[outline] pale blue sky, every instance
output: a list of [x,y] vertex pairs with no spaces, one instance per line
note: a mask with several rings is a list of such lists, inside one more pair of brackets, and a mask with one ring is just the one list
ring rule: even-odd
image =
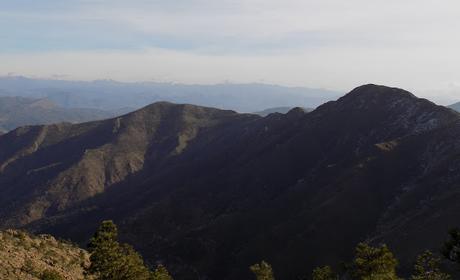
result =
[[[0,49],[4,52],[25,52],[99,50],[130,50],[150,48],[161,48],[175,50],[190,50],[215,54],[224,53],[241,53],[254,55],[261,51],[266,52],[288,49],[300,49],[336,43],[336,40],[347,40],[343,35],[333,34],[334,30],[322,30],[289,24],[289,9],[282,14],[275,11],[275,7],[264,9],[264,1],[259,1],[261,8],[246,4],[242,1],[205,1],[201,0],[177,1],[119,1],[115,0],[105,1],[60,1],[44,0],[38,1],[14,0],[0,3],[0,29],[2,33]],[[352,41],[360,38],[348,38]]]
[[413,90],[445,89],[454,92],[460,81],[460,40],[458,33],[460,26],[460,2],[452,0],[378,0],[282,0],[132,0],[128,1],[114,0],[0,0],[0,75],[11,73],[36,77],[50,77],[57,75],[71,79],[87,80],[109,78],[126,81],[139,80],[154,80],[190,83],[213,83],[225,81],[244,82],[261,82],[318,87],[346,90],[362,83],[372,82],[404,87]]

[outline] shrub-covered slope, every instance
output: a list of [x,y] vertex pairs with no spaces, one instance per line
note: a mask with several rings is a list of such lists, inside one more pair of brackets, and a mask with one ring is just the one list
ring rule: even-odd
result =
[[76,280],[84,278],[82,265],[87,265],[89,258],[87,252],[67,242],[59,241],[49,235],[45,235],[33,236],[22,231],[10,230],[0,232],[0,279],[15,280],[13,279],[24,280],[42,279],[41,278],[45,272],[59,274],[64,279],[69,279]]

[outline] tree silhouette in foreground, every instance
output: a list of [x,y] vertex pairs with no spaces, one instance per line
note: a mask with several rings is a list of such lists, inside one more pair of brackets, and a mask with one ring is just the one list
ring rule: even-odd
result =
[[141,257],[130,245],[124,244],[119,245],[118,238],[118,233],[116,225],[111,221],[103,221],[99,228],[91,239],[88,245],[88,250],[91,255],[90,257],[91,265],[85,270],[89,273],[94,275],[97,280],[147,280],[151,279],[151,274],[145,265]]
[[365,243],[359,243],[356,248],[355,257],[352,266],[352,275],[354,279],[361,280],[394,280],[399,279],[396,273],[396,267],[398,263],[392,252],[388,248],[385,244],[378,247],[373,247]]
[[452,278],[448,274],[441,272],[439,266],[440,262],[440,258],[433,255],[433,253],[428,250],[418,256],[416,262],[414,266],[414,273],[409,280],[449,280]]
[[[111,221],[104,221],[97,230],[87,246],[90,253],[90,266],[85,268],[86,273],[94,276],[96,280],[174,280],[163,265],[158,265],[156,269],[152,272],[146,267],[142,258],[129,244],[119,244],[117,226]],[[399,280],[396,271],[398,261],[386,245],[375,247],[360,242],[355,249],[355,256],[345,279],[362,280]],[[452,280],[451,276],[441,271],[439,265],[441,260],[430,251],[426,251],[418,256],[414,266],[414,271],[409,280]],[[460,262],[460,230],[454,229],[449,232],[450,238],[444,245],[442,252],[449,260]],[[275,280],[272,267],[266,261],[262,261],[249,267],[254,274],[257,280]],[[316,267],[312,273],[312,280],[335,280],[340,278],[334,273],[330,266]],[[44,279],[60,279],[50,273]]]
[[449,230],[449,236],[450,236],[449,240],[444,243],[444,245],[442,249],[442,254],[448,259],[452,261],[460,263],[460,229],[456,228]]
[[250,270],[255,274],[257,280],[274,280],[274,277],[272,268],[267,262],[263,261],[261,263],[250,266]]
[[322,267],[318,267],[313,270],[312,275],[312,279],[315,280],[334,280],[338,279],[336,274],[335,274],[330,266],[324,266]]
[[154,280],[173,280],[173,279],[167,270],[162,264],[158,265],[156,269],[153,271],[151,279]]

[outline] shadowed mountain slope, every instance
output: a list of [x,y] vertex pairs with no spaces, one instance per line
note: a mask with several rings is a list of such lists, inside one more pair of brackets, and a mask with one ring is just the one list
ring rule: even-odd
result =
[[460,121],[458,113],[398,89],[366,84],[336,101],[326,103],[308,114],[297,107],[286,114],[272,114],[264,118],[197,106],[157,103],[122,117],[109,120],[75,125],[38,126],[21,128],[0,137],[0,218],[3,226],[24,226],[37,231],[48,232],[83,242],[102,219],[113,219],[119,224],[122,238],[136,246],[150,262],[161,261],[167,263],[180,279],[198,279],[198,275],[216,279],[239,279],[249,277],[247,267],[263,258],[271,263],[281,279],[296,279],[309,273],[313,266],[328,264],[338,265],[340,261],[350,259],[353,247],[361,240],[388,243],[401,259],[402,269],[407,269],[416,254],[427,248],[437,249],[449,228],[460,221],[459,190]]
[[23,127],[5,135],[0,140],[0,146],[10,148],[0,150],[0,163],[2,194],[1,204],[9,205],[7,213],[0,212],[5,221],[14,220],[10,225],[25,224],[49,214],[66,208],[78,202],[102,192],[107,188],[124,180],[130,175],[142,170],[147,160],[158,164],[181,153],[202,129],[224,123],[232,118],[236,119],[245,118],[233,112],[204,108],[188,105],[175,105],[167,103],[157,103],[141,110],[115,119],[75,125],[65,124]]

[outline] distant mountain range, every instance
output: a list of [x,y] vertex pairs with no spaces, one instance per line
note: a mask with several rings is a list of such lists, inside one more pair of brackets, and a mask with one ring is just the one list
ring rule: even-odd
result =
[[110,111],[127,108],[133,110],[147,105],[154,102],[164,101],[193,104],[218,108],[235,110],[239,112],[257,112],[267,108],[284,106],[289,107],[301,107],[314,108],[328,101],[337,99],[341,94],[330,90],[295,87],[287,87],[264,84],[227,84],[205,85],[189,85],[166,83],[145,82],[139,83],[124,83],[107,80],[90,82],[54,80],[31,79],[23,77],[0,77],[0,96],[18,96],[36,98],[47,98],[62,107],[77,108],[91,108]]
[[448,106],[450,108],[458,112],[460,112],[460,102],[458,102],[453,104],[452,104]]
[[103,219],[113,219],[119,225],[121,239],[134,245],[150,263],[161,262],[166,264],[178,279],[249,279],[248,266],[263,259],[272,264],[279,279],[298,279],[310,273],[314,266],[329,264],[338,267],[342,261],[350,260],[356,243],[365,240],[374,243],[386,242],[401,261],[401,269],[407,271],[416,255],[425,249],[438,250],[449,228],[460,225],[460,160],[460,115],[449,109],[418,98],[404,90],[373,85],[364,85],[335,101],[324,104],[308,113],[298,107],[285,114],[271,114],[266,117],[192,105],[180,105],[164,102],[156,103],[121,117],[80,124],[64,124],[23,127],[0,136],[0,228],[23,227],[36,232],[45,232],[84,243]]
[[116,116],[119,112],[117,111],[112,112],[95,109],[73,108],[63,108],[56,105],[51,101],[47,99],[38,99],[19,97],[0,97],[0,131],[8,131],[20,126],[66,122],[75,123],[101,119],[103,119]]
[[[253,113],[264,117],[270,115],[268,114],[277,113],[285,114],[287,113],[295,107],[276,107],[274,108],[269,108],[261,111],[255,112]],[[310,108],[300,108],[306,112],[310,112],[314,110]]]

